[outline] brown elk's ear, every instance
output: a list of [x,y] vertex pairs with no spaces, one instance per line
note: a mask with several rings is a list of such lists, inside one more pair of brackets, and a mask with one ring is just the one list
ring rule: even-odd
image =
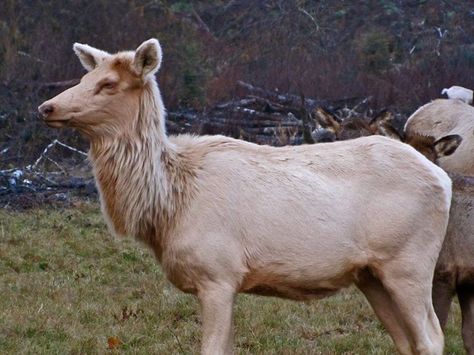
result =
[[133,62],[133,67],[136,73],[143,78],[150,74],[154,74],[159,68],[161,64],[162,60],[162,50],[158,40],[156,39],[149,39],[141,44],[137,49],[135,55]]
[[435,142],[434,143],[434,149],[438,158],[445,156],[448,156],[454,153],[462,142],[462,137],[459,135],[453,134],[455,135],[451,135],[445,136],[439,139]]
[[110,55],[110,54],[104,51],[97,49],[86,44],[74,43],[73,48],[74,52],[75,52],[84,68],[88,71],[92,71],[104,58]]
[[342,128],[342,126],[337,119],[334,114],[328,112],[328,111],[321,107],[317,107],[315,113],[316,113],[315,117],[317,121],[322,127],[327,129],[331,131],[337,135],[339,134]]
[[375,117],[369,122],[369,126],[372,133],[382,135],[394,139],[398,140],[403,141],[403,137],[396,129],[393,125],[393,114],[387,110],[383,110]]
[[374,131],[383,123],[391,121],[393,117],[391,113],[387,110],[385,109],[381,111],[369,122],[369,124],[370,128],[374,130]]

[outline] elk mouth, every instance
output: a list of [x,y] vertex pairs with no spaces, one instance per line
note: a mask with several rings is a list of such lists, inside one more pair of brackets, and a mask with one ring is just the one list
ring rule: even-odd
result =
[[68,124],[70,120],[70,118],[66,118],[68,119],[44,119],[44,121],[49,127],[56,128],[60,128],[68,126]]

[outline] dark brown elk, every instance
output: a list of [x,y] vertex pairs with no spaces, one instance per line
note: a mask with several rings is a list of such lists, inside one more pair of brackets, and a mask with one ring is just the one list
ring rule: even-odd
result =
[[[474,176],[465,176],[452,174],[453,184],[453,194],[448,227],[446,237],[437,263],[433,285],[433,303],[443,330],[446,324],[453,297],[457,295],[460,303],[462,315],[462,334],[465,348],[468,354],[474,355]],[[428,158],[435,162],[441,158],[451,156],[463,140],[459,135],[452,135],[443,137],[437,140],[433,137],[413,134],[405,141],[418,150]]]
[[391,123],[392,119],[392,114],[388,111],[381,111],[376,117],[369,119],[362,116],[354,116],[341,119],[329,111],[321,107],[317,107],[314,113],[315,118],[320,127],[313,131],[312,135],[315,142],[329,142],[339,140],[344,140],[358,138],[363,136],[376,135],[380,135],[398,139],[399,135]]

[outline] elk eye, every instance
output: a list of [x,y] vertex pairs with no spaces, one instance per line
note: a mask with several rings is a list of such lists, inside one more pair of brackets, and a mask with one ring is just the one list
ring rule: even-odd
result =
[[[110,90],[115,89],[118,83],[114,81],[104,81],[99,83],[98,83],[94,91],[94,95],[96,95],[102,92],[102,90]],[[113,92],[111,91],[108,93],[110,94]]]
[[104,89],[113,89],[116,85],[116,83],[112,82],[107,82],[103,84],[101,88]]

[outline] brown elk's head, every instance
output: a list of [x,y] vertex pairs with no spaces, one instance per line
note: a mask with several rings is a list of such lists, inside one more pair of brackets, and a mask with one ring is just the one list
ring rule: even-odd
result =
[[323,128],[313,131],[313,137],[317,142],[353,139],[363,136],[374,135],[381,135],[400,140],[400,136],[392,124],[393,116],[390,112],[386,110],[382,111],[369,121],[366,116],[360,115],[349,116],[343,119],[338,118],[335,114],[319,106],[315,111],[315,118],[317,123]]
[[438,159],[453,154],[462,142],[462,137],[456,134],[444,136],[437,140],[431,136],[427,136],[419,134],[412,134],[404,138],[406,143],[410,145],[425,156],[426,158],[435,163],[437,163]]
[[[162,58],[162,52],[159,42],[155,39],[150,39],[139,46],[136,51],[120,52],[116,54],[111,54],[84,44],[75,43],[73,49],[84,67],[89,72],[82,77],[79,84],[46,101],[38,107],[39,113],[48,125],[55,128],[71,127],[92,138],[112,138],[118,135],[136,132],[139,125],[141,117],[140,113],[145,102],[144,97],[148,94],[153,95],[154,89],[158,90],[153,75],[159,69]],[[158,112],[161,108],[155,108]]]

